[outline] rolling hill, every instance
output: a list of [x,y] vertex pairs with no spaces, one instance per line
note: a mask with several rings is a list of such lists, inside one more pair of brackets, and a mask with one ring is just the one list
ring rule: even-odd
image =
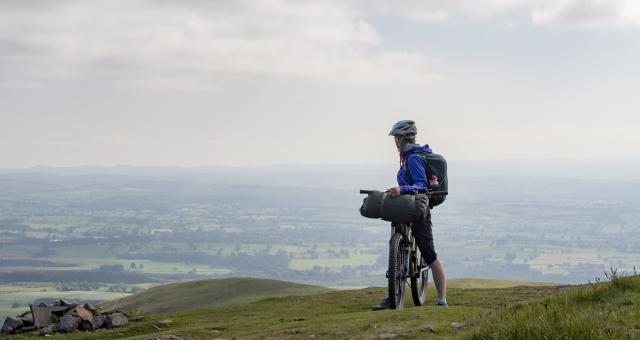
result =
[[287,296],[294,296],[316,294],[331,291],[328,288],[267,279],[245,278],[227,278],[223,279],[213,279],[183,282],[157,286],[134,295],[103,303],[100,307],[105,310],[111,310],[116,309],[124,311],[136,310],[142,314],[165,313],[236,304],[243,304],[270,297]]

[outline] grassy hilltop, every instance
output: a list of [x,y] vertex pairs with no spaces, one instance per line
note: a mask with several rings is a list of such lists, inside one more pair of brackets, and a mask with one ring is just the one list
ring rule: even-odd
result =
[[[381,288],[313,293],[309,295],[270,297],[248,303],[202,308],[172,313],[146,315],[143,320],[119,329],[101,330],[97,333],[75,333],[59,337],[80,339],[115,338],[147,339],[173,335],[186,339],[237,338],[241,339],[274,338],[306,339],[313,338],[349,338],[368,339],[391,338],[417,338],[530,339],[560,338],[573,339],[606,338],[616,339],[623,338],[631,339],[640,337],[640,276],[620,278],[614,275],[612,282],[574,286],[512,286],[504,288],[489,288],[491,280],[475,281],[483,288],[450,288],[449,295],[450,308],[434,307],[435,291],[429,291],[428,306],[413,308],[409,296],[404,311],[370,311],[371,307],[385,294],[385,289]],[[468,287],[473,285],[474,280],[452,280],[451,286]],[[463,324],[463,329],[454,329],[453,322]],[[500,287],[510,286],[509,282],[495,282]],[[197,283],[182,283],[176,285],[192,285]],[[239,279],[234,284],[239,285],[244,279]],[[190,292],[197,294],[196,286]],[[153,298],[161,300],[162,294]],[[171,323],[162,322],[168,319]]]
[[104,303],[100,307],[106,310],[138,311],[144,314],[156,314],[236,304],[244,304],[270,297],[307,295],[328,292],[328,288],[267,279],[243,278],[228,278],[226,279],[212,279],[170,284],[154,287],[137,294]]
[[[169,313],[204,308],[238,304],[244,304],[271,297],[299,296],[323,293],[332,290],[324,287],[300,284],[275,280],[251,278],[226,278],[224,279],[210,279],[170,284],[153,287],[137,294],[109,301],[100,305],[101,309],[108,310],[136,311],[145,314]],[[448,282],[449,288],[504,288],[525,285],[533,286],[550,285],[546,283],[500,280],[478,279],[453,279]]]

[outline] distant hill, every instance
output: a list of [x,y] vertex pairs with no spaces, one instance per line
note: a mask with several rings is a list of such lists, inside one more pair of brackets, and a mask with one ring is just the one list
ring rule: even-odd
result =
[[266,279],[244,278],[226,278],[224,279],[213,279],[184,282],[157,286],[134,295],[107,302],[101,305],[101,308],[108,310],[116,309],[126,311],[137,310],[144,314],[174,312],[226,305],[247,303],[270,297],[307,295],[327,292],[332,290],[324,287]]

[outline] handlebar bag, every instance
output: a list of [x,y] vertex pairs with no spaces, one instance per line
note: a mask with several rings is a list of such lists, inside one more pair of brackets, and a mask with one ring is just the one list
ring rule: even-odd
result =
[[378,191],[372,191],[363,201],[360,211],[361,215],[368,218],[379,218],[389,222],[400,223],[409,223],[425,216],[429,204],[427,195],[422,193],[416,194],[405,194],[397,196],[391,196],[385,193]]

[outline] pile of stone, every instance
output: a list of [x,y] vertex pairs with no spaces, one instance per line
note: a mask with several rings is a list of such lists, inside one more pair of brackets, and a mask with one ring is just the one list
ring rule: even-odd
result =
[[126,324],[130,321],[125,313],[116,311],[106,312],[101,312],[92,305],[88,304],[81,305],[69,300],[61,299],[50,306],[41,302],[38,306],[30,305],[30,311],[24,313],[15,318],[7,317],[0,331],[3,335],[20,333],[32,331],[39,329],[41,335],[48,335],[57,332],[68,333],[76,330],[93,331],[97,329],[118,327]]

